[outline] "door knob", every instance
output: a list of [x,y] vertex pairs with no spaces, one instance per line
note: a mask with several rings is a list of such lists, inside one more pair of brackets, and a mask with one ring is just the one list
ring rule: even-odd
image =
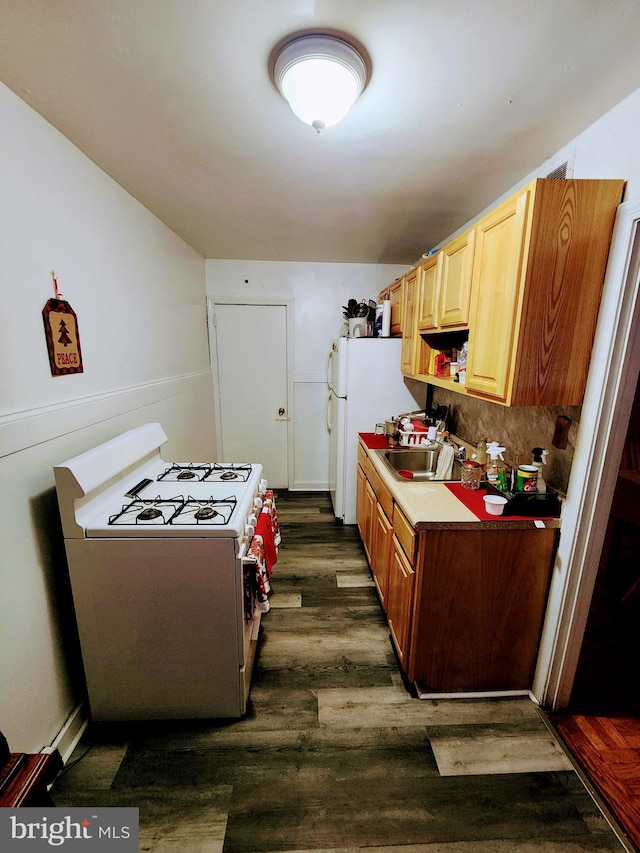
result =
[[285,409],[281,407],[281,408],[278,409],[278,414],[279,416],[283,416],[285,413]]

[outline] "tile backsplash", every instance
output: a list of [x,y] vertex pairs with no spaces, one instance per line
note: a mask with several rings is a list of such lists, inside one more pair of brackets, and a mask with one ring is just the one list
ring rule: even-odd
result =
[[[462,396],[444,389],[434,388],[433,404],[449,406],[449,430],[464,440],[475,445],[483,439],[487,441],[497,441],[507,449],[504,455],[506,461],[515,468],[520,464],[531,462],[531,449],[537,446],[547,449],[549,453],[543,473],[547,484],[561,493],[566,493],[573,458],[582,407],[504,407],[497,404]],[[554,447],[551,443],[555,428],[556,417],[560,415],[567,416],[571,422],[568,433],[566,449],[562,450]]]

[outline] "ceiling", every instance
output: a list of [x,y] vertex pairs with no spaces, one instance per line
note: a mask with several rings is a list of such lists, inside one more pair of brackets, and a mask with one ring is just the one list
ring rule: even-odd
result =
[[[0,0],[0,79],[203,256],[209,258],[409,264],[483,209],[640,85],[640,4],[635,0],[283,0]],[[289,33],[324,27],[350,34],[368,49],[373,70],[366,90],[342,123],[319,134],[297,119],[272,84],[267,68],[272,48]]]

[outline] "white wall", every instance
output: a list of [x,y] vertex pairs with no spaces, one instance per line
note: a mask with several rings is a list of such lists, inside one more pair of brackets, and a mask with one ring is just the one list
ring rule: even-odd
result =
[[349,299],[376,299],[380,290],[406,271],[406,266],[388,265],[344,264],[219,260],[206,260],[207,295],[214,301],[290,301],[293,313],[292,369],[293,391],[292,404],[294,469],[291,486],[296,489],[327,489],[329,468],[328,437],[325,424],[326,388],[326,361],[331,344],[343,331],[343,307]]
[[476,221],[497,204],[534,178],[543,177],[555,167],[566,161],[573,162],[573,177],[579,179],[623,179],[627,182],[623,202],[640,198],[640,159],[637,143],[640,133],[640,89],[638,89],[556,153],[550,153],[548,160],[505,191],[501,196],[442,241],[439,245],[443,245]]
[[[0,85],[0,284],[4,311],[0,341],[0,526],[2,546],[0,572],[0,726],[14,751],[35,751],[52,742],[83,691],[51,466],[131,427],[153,420],[161,421],[169,438],[165,458],[211,458],[215,450],[211,381],[208,353],[204,261],[7,88]],[[62,294],[77,313],[85,373],[53,378],[50,373],[41,311],[53,292],[49,270],[56,269]]]

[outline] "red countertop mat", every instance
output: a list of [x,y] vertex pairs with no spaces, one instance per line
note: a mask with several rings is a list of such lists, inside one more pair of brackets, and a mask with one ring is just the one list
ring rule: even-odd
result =
[[500,520],[511,521],[532,521],[536,519],[542,520],[554,518],[548,515],[542,516],[502,515],[498,516],[492,515],[486,512],[484,505],[483,497],[487,493],[485,488],[481,486],[478,490],[475,491],[464,489],[460,483],[454,482],[444,483],[456,498],[457,497],[479,520],[488,521],[496,521]]
[[368,449],[386,449],[390,447],[386,435],[374,433],[359,433],[359,435]]

